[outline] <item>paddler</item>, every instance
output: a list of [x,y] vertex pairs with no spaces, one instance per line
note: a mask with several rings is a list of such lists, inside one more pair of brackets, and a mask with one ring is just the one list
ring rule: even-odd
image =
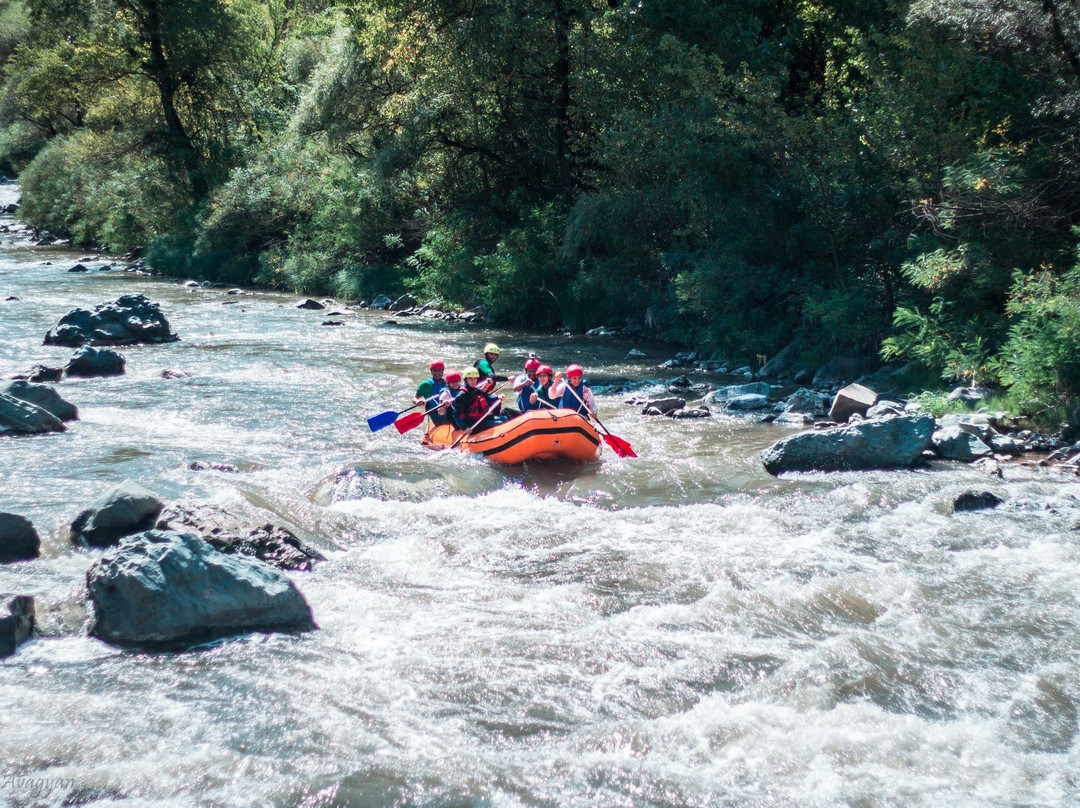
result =
[[496,383],[508,381],[508,377],[497,375],[494,371],[493,365],[497,360],[501,352],[497,344],[490,342],[485,345],[483,350],[484,356],[473,364],[479,375],[479,385],[482,390],[487,391],[494,389]]
[[436,403],[436,399],[446,386],[446,382],[444,378],[445,364],[441,359],[434,359],[429,364],[429,370],[432,377],[420,383],[414,396],[414,404],[423,404],[425,409],[429,409]]
[[554,386],[561,378],[561,374],[556,376],[549,365],[541,365],[537,370],[537,380],[534,386],[534,393],[529,397],[534,408],[547,409],[554,409],[559,407],[560,397],[554,393]]
[[530,357],[525,363],[523,373],[514,378],[513,389],[517,396],[517,409],[522,413],[543,406],[535,401],[538,369],[542,366],[536,358]]
[[452,405],[454,400],[463,392],[462,381],[462,372],[454,370],[445,373],[446,386],[439,395],[438,402],[438,408],[430,414],[433,422],[438,425],[451,424],[458,425],[453,415]]
[[574,410],[588,418],[596,417],[597,409],[594,396],[590,388],[585,384],[583,374],[583,367],[577,364],[572,364],[567,367],[566,374],[566,381],[556,386],[555,394],[560,397],[559,408]]
[[[452,402],[452,409],[456,425],[462,429],[472,429],[495,403],[503,401],[506,396],[492,397],[478,387],[480,374],[477,368],[471,367],[462,372],[465,387]],[[488,428],[506,420],[499,412],[499,407],[485,418],[481,427]]]

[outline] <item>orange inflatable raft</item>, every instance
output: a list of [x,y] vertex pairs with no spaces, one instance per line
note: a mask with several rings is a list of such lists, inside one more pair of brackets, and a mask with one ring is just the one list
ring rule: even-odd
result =
[[[599,434],[590,421],[572,410],[558,409],[530,411],[490,429],[482,429],[463,439],[456,448],[466,452],[479,454],[495,462],[511,465],[535,460],[550,461],[590,462],[599,459],[601,452],[601,442]],[[422,442],[423,446],[434,449],[450,448],[462,436],[463,432],[449,425],[438,426],[429,425]]]

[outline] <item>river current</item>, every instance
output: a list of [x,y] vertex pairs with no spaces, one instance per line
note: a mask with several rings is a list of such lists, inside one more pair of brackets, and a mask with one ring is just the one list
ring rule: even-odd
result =
[[[700,420],[646,418],[612,384],[625,379],[669,380],[664,349],[632,342],[510,332],[371,312],[298,310],[296,295],[236,294],[118,271],[66,272],[83,255],[5,234],[0,250],[0,301],[0,344],[0,375],[65,362],[72,350],[41,345],[43,335],[65,312],[140,291],[159,303],[182,341],[121,349],[129,362],[126,376],[64,381],[57,388],[82,414],[65,434],[0,439],[0,510],[27,515],[42,535],[42,558],[0,567],[0,592],[34,595],[40,635],[0,663],[0,805],[409,806],[419,808],[675,808],[685,806],[1055,806],[1080,805],[1080,507],[1078,478],[1007,463],[1003,481],[962,465],[938,464],[915,471],[768,476],[757,454],[788,430],[726,415]],[[258,523],[283,524],[329,559],[293,578],[310,603],[320,630],[298,636],[253,634],[170,655],[120,651],[86,636],[85,573],[102,551],[72,549],[65,530],[80,509],[127,478],[170,501],[216,504]],[[424,450],[418,432],[368,431],[366,417],[407,405],[432,356],[462,367],[492,338],[502,346],[501,366],[517,369],[531,350],[556,366],[580,361],[598,387],[601,419],[641,455],[582,467],[497,468],[475,457]],[[1007,501],[994,511],[952,514],[951,499],[971,489],[994,491]],[[193,461],[235,465],[234,473],[190,469]],[[351,488],[334,482],[347,469],[356,469]]]

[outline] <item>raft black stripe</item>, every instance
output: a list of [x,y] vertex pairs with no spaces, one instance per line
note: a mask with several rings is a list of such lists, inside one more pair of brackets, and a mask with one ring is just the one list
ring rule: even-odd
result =
[[531,429],[496,448],[479,452],[485,456],[495,455],[515,445],[536,435],[579,434],[585,437],[594,445],[599,446],[599,441],[583,428],[579,427],[558,427],[543,429]]

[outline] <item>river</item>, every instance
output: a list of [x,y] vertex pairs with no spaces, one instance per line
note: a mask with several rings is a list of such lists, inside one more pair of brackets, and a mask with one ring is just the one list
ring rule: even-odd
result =
[[[1051,806],[1080,804],[1078,705],[1080,698],[1080,482],[1043,469],[1006,465],[1004,480],[945,463],[910,472],[767,476],[757,454],[788,431],[742,417],[677,420],[644,417],[613,391],[598,397],[603,422],[641,455],[581,468],[498,469],[475,457],[422,450],[418,433],[368,432],[366,417],[406,405],[431,356],[462,366],[491,338],[502,345],[501,365],[517,368],[530,350],[555,365],[579,361],[596,381],[670,378],[664,349],[623,341],[512,332],[344,310],[344,327],[322,326],[328,312],[298,310],[294,294],[233,294],[119,271],[67,273],[81,254],[6,235],[0,247],[0,301],[0,346],[0,374],[64,363],[71,350],[41,345],[43,335],[65,312],[141,291],[160,304],[182,340],[173,344],[123,348],[129,371],[121,377],[63,381],[58,389],[82,414],[65,434],[0,439],[0,509],[28,516],[42,534],[42,558],[0,567],[0,591],[35,596],[40,635],[0,664],[0,805],[412,806],[431,808],[770,806]],[[72,548],[64,530],[81,508],[124,479],[134,479],[167,500],[216,504],[259,523],[283,524],[329,558],[311,572],[293,574],[321,629],[301,636],[255,634],[169,655],[120,651],[85,636],[85,573],[100,552]],[[969,489],[992,489],[1007,501],[995,511],[952,515],[951,499]],[[364,482],[349,499],[335,498],[335,476],[352,467]],[[190,470],[193,461],[236,465],[236,473]],[[625,360],[631,347],[643,348],[645,359]]]

